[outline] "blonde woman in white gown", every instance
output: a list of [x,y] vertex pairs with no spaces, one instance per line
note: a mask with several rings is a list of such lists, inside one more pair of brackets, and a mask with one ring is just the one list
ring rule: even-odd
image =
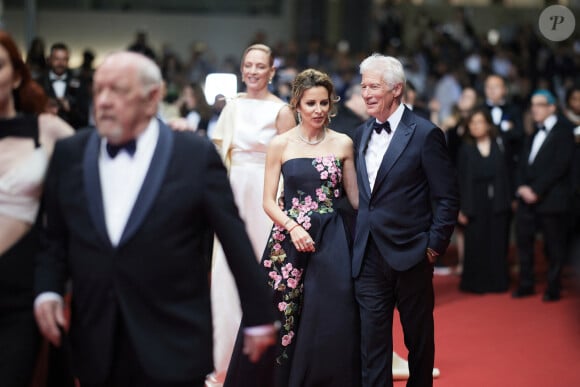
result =
[[[265,158],[267,145],[275,135],[286,131],[296,125],[294,115],[288,105],[269,91],[268,86],[274,75],[273,56],[269,47],[261,44],[255,44],[247,48],[242,56],[241,67],[242,80],[246,86],[246,91],[227,101],[212,135],[212,139],[218,147],[223,160],[227,167],[235,199],[253,246],[258,263],[266,245],[272,223],[262,208],[262,204]],[[214,329],[214,373],[208,376],[206,386],[221,386],[226,374],[241,319],[241,312],[235,283],[226,262],[222,248],[216,240],[214,246],[211,279],[211,300]]]

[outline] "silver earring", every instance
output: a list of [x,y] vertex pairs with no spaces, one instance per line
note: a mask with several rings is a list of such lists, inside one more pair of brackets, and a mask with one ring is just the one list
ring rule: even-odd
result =
[[302,122],[302,118],[300,113],[298,110],[297,115],[297,116],[299,124],[303,123]]

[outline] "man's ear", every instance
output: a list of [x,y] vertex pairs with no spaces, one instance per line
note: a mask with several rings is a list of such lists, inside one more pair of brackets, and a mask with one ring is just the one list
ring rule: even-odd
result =
[[154,115],[157,111],[159,106],[159,103],[163,100],[165,93],[165,88],[164,84],[160,84],[152,87],[147,91],[147,93],[146,97],[147,101],[151,103],[150,105]]
[[402,96],[403,90],[403,84],[401,83],[397,83],[393,88],[393,90],[392,91],[395,97],[399,97]]

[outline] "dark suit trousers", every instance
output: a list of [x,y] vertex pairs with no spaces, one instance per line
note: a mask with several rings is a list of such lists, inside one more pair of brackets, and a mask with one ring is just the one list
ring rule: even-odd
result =
[[[136,352],[122,323],[119,323],[117,328],[114,355],[110,376],[105,382],[95,384],[85,383],[81,380],[81,387],[203,387],[206,379],[194,380],[183,382],[165,382],[155,380],[148,376],[138,361]],[[167,361],[166,358],[160,361]]]
[[434,296],[432,280],[433,268],[426,258],[418,264],[406,271],[395,271],[381,255],[374,241],[370,237],[359,277],[355,279],[355,294],[360,307],[361,327],[362,386],[367,387],[392,386],[392,356],[393,348],[392,331],[394,308],[398,308],[403,329],[405,344],[409,350],[409,359],[410,377],[406,386],[423,387],[432,386],[432,371],[434,364],[434,322],[433,318]]
[[547,280],[548,286],[547,291],[554,294],[559,294],[561,287],[560,280],[563,262],[565,262],[567,254],[567,213],[543,214],[536,211],[534,205],[527,205],[520,200],[516,214],[516,224],[517,250],[520,266],[520,277],[519,288],[533,289],[535,284],[534,267],[534,253],[535,235],[537,231],[541,232],[543,236],[545,253],[548,260],[548,267]]

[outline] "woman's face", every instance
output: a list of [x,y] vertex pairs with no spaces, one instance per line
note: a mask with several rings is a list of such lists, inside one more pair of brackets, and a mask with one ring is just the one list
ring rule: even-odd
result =
[[195,94],[192,87],[188,85],[185,85],[182,91],[184,102],[187,108],[191,110],[196,108],[196,101]]
[[489,135],[489,124],[486,120],[484,115],[481,113],[475,113],[472,117],[468,124],[469,131],[472,136],[476,139],[480,139],[485,137]]
[[326,88],[322,86],[316,86],[305,90],[299,103],[297,110],[300,113],[303,126],[316,129],[322,128],[326,125],[330,108],[330,101],[329,94]]
[[572,92],[568,100],[568,104],[571,111],[575,114],[580,115],[580,90],[575,90],[577,91]]
[[467,113],[474,108],[477,102],[477,95],[475,90],[471,88],[465,88],[462,92],[457,105],[459,109],[462,113]]
[[270,80],[274,74],[274,68],[270,66],[269,61],[270,57],[266,52],[257,49],[253,49],[248,51],[242,64],[242,77],[249,91],[260,91],[266,89]]
[[12,63],[7,50],[0,44],[0,106],[6,106],[7,102],[12,100],[13,96],[12,95],[13,90],[18,86],[19,80],[16,76]]

